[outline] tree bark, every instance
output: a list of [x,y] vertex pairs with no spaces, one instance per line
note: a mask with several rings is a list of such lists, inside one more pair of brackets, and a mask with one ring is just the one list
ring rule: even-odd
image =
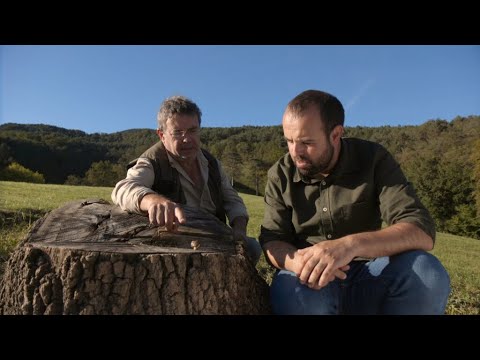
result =
[[211,215],[201,210],[184,206],[187,224],[179,227],[178,233],[170,233],[159,227],[149,227],[148,217],[125,212],[105,201],[96,199],[69,203],[40,219],[11,255],[0,283],[0,314],[265,314],[269,313],[268,286],[258,273],[248,257],[242,244],[234,242],[230,228]]

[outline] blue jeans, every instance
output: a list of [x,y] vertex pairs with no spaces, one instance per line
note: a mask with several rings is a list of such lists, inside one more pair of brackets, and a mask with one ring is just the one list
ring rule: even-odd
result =
[[392,315],[409,314],[444,314],[447,301],[450,291],[450,280],[447,272],[438,259],[429,253],[415,250],[402,253],[394,256],[377,258],[371,261],[351,261],[346,280],[336,279],[320,290],[314,290],[305,285],[301,284],[295,274],[285,270],[277,271],[273,279],[271,287],[271,301],[273,313],[281,315],[292,314],[298,315],[303,314],[388,314]]

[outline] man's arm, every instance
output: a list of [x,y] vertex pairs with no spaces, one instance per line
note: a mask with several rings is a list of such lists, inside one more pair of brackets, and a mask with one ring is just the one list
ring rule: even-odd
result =
[[111,196],[113,203],[119,206],[123,210],[135,213],[142,213],[140,206],[141,201],[144,196],[148,194],[156,194],[152,189],[155,177],[153,168],[149,160],[145,158],[139,158],[136,164],[128,170],[126,178],[118,182],[112,192]]
[[307,284],[312,288],[317,289],[324,287],[332,280],[337,272],[348,264],[356,257],[373,258],[393,255],[410,250],[423,250],[428,251],[433,248],[433,241],[431,237],[414,224],[408,223],[398,223],[377,231],[359,233],[345,236],[339,239],[317,243],[313,246],[304,249],[298,250],[298,253],[303,256],[305,262],[303,267],[299,276],[300,281]]
[[[434,243],[435,241],[435,223],[429,212],[422,203],[418,197],[412,184],[408,181],[398,163],[388,151],[382,148],[378,153],[376,157],[375,185],[378,196],[379,207],[382,219],[389,226],[396,224],[415,225],[424,232],[415,232],[416,228],[408,227],[395,227],[388,231],[387,235],[391,234],[401,236],[413,236],[410,240],[401,241],[402,243],[400,252],[402,251],[418,249],[426,249],[431,250],[428,239]],[[387,246],[386,252],[385,256],[392,253],[389,250],[390,246]]]
[[233,236],[235,241],[240,241],[244,243],[245,246],[246,244],[247,230],[247,226],[248,220],[246,217],[242,216],[238,216],[232,221],[231,222],[231,227],[233,232]]
[[246,217],[242,216],[238,216],[231,222],[231,226],[233,231],[243,235],[246,236],[246,232],[248,220]]
[[[297,273],[301,270],[298,259],[300,255],[299,255],[297,251],[298,249],[292,245],[286,242],[282,241],[270,241],[263,246],[265,253],[270,261],[272,265],[279,269],[283,269]],[[297,256],[297,259],[294,258]]]
[[362,257],[373,258],[392,255],[411,250],[420,250],[429,251],[433,249],[433,239],[416,225],[412,223],[402,222],[387,227],[381,230],[370,232],[359,233],[346,236],[345,239],[346,246],[352,249],[353,257]]
[[268,172],[267,181],[264,198],[264,216],[260,232],[259,239],[267,260],[271,265],[279,269],[285,269],[296,273],[300,270],[299,256],[296,257],[297,251],[297,247],[292,244],[294,238],[292,220],[292,212],[286,205],[283,196],[283,190],[277,172],[280,172],[279,168],[272,167]]
[[141,214],[148,213],[149,219],[152,224],[157,224],[160,226],[165,226],[168,231],[175,231],[180,223],[185,223],[185,217],[182,209],[174,202],[152,190],[155,175],[153,168],[149,160],[145,158],[139,158],[135,166],[128,170],[126,179],[119,181],[116,185],[112,193],[112,200],[124,210]]

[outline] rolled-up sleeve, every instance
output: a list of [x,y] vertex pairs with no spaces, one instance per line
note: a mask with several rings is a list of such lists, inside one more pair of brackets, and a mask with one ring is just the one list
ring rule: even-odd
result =
[[400,167],[391,154],[385,151],[379,152],[379,159],[376,164],[375,181],[383,220],[389,225],[402,222],[413,223],[419,227],[435,241],[436,236],[435,223],[429,212],[422,203],[416,194],[412,184],[406,178]]
[[218,165],[221,178],[221,182],[222,192],[224,203],[224,209],[229,220],[230,225],[234,219],[239,216],[245,217],[248,221],[248,213],[245,205],[242,199],[238,194],[238,193],[232,186],[219,160],[217,160]]
[[128,170],[127,177],[116,184],[111,196],[113,202],[123,210],[141,214],[140,203],[144,196],[151,193],[156,193],[151,189],[154,182],[154,171],[150,161],[146,158],[139,158],[136,164]]

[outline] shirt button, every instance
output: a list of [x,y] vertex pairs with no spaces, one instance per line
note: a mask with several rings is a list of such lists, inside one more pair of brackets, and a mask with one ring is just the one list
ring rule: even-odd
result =
[[322,209],[324,213],[325,212],[328,210],[327,207],[325,207]]
[[330,239],[332,238],[332,235],[331,234],[327,234],[327,238]]
[[326,181],[322,181],[321,184],[325,186],[326,185]]

